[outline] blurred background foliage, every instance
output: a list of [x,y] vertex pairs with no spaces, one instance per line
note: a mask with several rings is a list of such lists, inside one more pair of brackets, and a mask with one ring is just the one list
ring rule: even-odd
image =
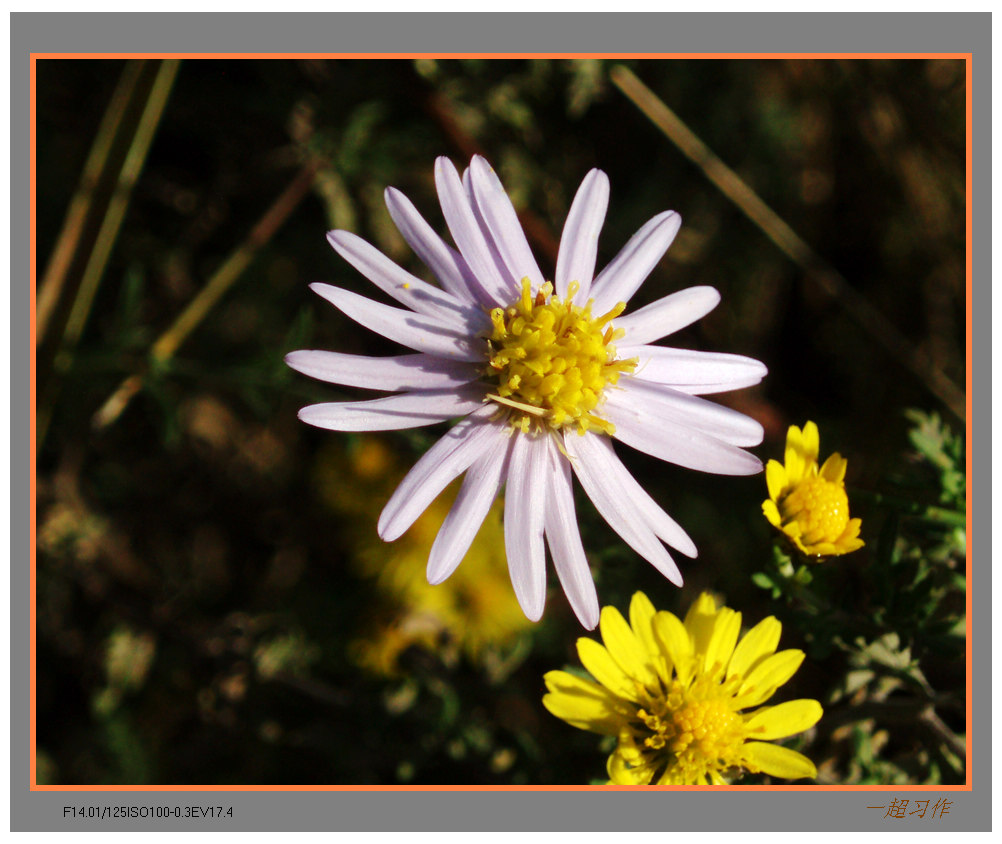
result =
[[540,704],[543,672],[575,663],[574,640],[582,634],[551,574],[548,610],[539,625],[521,618],[507,581],[498,504],[460,571],[439,588],[423,582],[427,548],[449,502],[441,500],[401,541],[385,546],[375,535],[375,518],[397,479],[438,434],[437,428],[366,437],[311,430],[295,418],[299,406],[358,394],[296,375],[281,360],[297,347],[386,355],[395,349],[310,294],[307,284],[323,280],[370,295],[372,286],[335,255],[323,238],[327,228],[350,228],[419,276],[426,274],[393,227],[381,199],[385,185],[399,187],[442,232],[432,176],[434,157],[486,154],[510,191],[543,267],[553,267],[560,229],[577,185],[591,166],[609,173],[613,197],[600,244],[600,266],[653,214],[672,207],[684,218],[678,240],[638,294],[637,305],[687,286],[709,284],[722,291],[722,304],[671,344],[755,356],[771,369],[761,387],[715,397],[756,417],[767,429],[760,457],[781,459],[787,425],[818,422],[824,452],[847,456],[853,515],[863,517],[864,550],[817,565],[785,562],[761,513],[765,479],[701,476],[619,449],[631,470],[697,541],[699,560],[682,562],[686,586],[677,591],[616,538],[580,495],[579,516],[602,602],[622,608],[642,588],[658,608],[681,613],[702,589],[712,589],[751,624],[773,613],[784,623],[783,647],[804,647],[809,656],[784,694],[822,700],[826,717],[795,745],[818,763],[820,783],[958,783],[965,777],[965,472],[963,407],[930,389],[932,369],[962,389],[965,382],[965,65],[953,60],[651,60],[622,62],[902,336],[911,366],[763,233],[624,95],[611,62],[596,60],[332,60],[188,61],[39,60],[36,65],[37,411],[37,728],[39,781],[54,783],[581,784],[605,779],[601,740],[550,717]]

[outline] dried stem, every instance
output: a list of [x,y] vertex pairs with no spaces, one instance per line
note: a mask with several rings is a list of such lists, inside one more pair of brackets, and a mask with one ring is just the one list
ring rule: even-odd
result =
[[[68,370],[124,219],[133,190],[141,172],[171,91],[180,65],[179,60],[164,60],[158,68],[137,121],[133,128],[122,122],[137,93],[137,83],[143,69],[143,62],[129,63],[103,119],[40,290],[37,308],[38,344],[47,328],[55,330],[53,318],[74,264],[85,262],[52,364],[55,374]],[[40,382],[42,397],[36,422],[36,442],[43,443],[59,389],[59,378],[41,377]],[[83,240],[84,231],[92,230],[91,217],[103,211],[97,233],[87,252]],[[115,174],[112,168],[113,151],[127,140],[128,146]],[[103,208],[98,195],[104,195],[106,204]]]
[[850,316],[887,350],[900,363],[919,378],[936,397],[962,421],[966,419],[966,397],[963,391],[923,354],[863,296],[852,287],[843,276],[822,258],[733,171],[718,158],[700,138],[625,66],[617,65],[610,72],[611,80],[679,149],[687,158],[699,167],[710,181],[776,244],[807,276],[846,310]]
[[36,308],[36,335],[38,345],[42,344],[63,291],[89,218],[93,212],[97,190],[107,167],[126,112],[133,97],[145,62],[141,60],[128,62],[101,122],[45,272],[39,284]]
[[[166,363],[250,264],[261,247],[268,242],[309,191],[321,161],[313,160],[305,165],[250,232],[247,238],[227,259],[190,303],[153,345],[150,352],[151,363],[158,365]],[[143,375],[136,374],[125,379],[94,416],[93,424],[96,429],[102,429],[116,421],[132,399],[141,389],[145,380]]]
[[[96,293],[121,226],[135,185],[138,179],[164,110],[180,65],[180,60],[165,60],[161,64],[127,152],[100,228],[81,280],[81,284],[64,332],[62,355],[71,353],[84,328]],[[61,368],[57,359],[57,368]]]

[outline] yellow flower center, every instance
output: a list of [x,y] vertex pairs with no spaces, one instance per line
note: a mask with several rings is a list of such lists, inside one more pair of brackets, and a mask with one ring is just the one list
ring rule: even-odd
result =
[[707,777],[718,778],[721,772],[741,764],[743,759],[742,748],[745,737],[742,717],[729,706],[728,701],[733,691],[728,684],[721,684],[702,678],[686,690],[676,679],[663,699],[653,704],[650,711],[638,709],[637,718],[643,726],[634,740],[636,752],[627,755],[648,757],[648,764],[656,770],[654,781],[669,784],[698,784],[707,782]]
[[846,492],[842,485],[828,481],[820,477],[810,477],[801,482],[780,502],[779,508],[783,526],[795,521],[801,529],[801,540],[806,544],[825,542],[835,543],[842,536],[849,522],[849,504]]
[[694,702],[675,713],[672,719],[674,735],[671,745],[672,752],[679,758],[688,753],[696,753],[710,760],[718,760],[726,755],[734,737],[734,726],[742,720],[721,701],[716,700]]
[[591,299],[583,308],[571,302],[579,287],[577,282],[570,283],[566,300],[553,296],[553,285],[547,281],[532,297],[529,278],[522,280],[522,296],[508,308],[496,308],[490,313],[493,329],[488,341],[488,365],[485,376],[496,387],[487,397],[506,409],[513,427],[528,433],[530,426],[556,429],[575,424],[581,434],[592,428],[611,435],[615,427],[594,413],[608,384],[615,384],[622,372],[633,372],[638,359],[617,360],[613,342],[623,336],[622,330],[616,330],[607,324],[624,310],[626,304],[620,303],[599,318],[591,314]]

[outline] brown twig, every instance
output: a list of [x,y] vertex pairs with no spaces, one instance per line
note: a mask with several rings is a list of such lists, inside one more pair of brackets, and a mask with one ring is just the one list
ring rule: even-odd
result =
[[[250,264],[261,247],[267,243],[308,193],[321,162],[315,159],[305,165],[252,229],[245,240],[227,259],[190,303],[151,347],[150,355],[151,363],[158,365],[166,363]],[[144,385],[146,375],[134,374],[125,379],[94,416],[93,427],[99,430],[105,428],[117,419]]]
[[180,60],[164,60],[160,66],[132,138],[81,280],[80,287],[66,326],[63,339],[64,353],[71,353],[81,335],[106,266],[124,219],[133,190],[141,172],[180,67]]
[[[137,84],[143,70],[143,62],[129,63],[103,119],[41,287],[39,297],[39,345],[45,329],[51,329],[53,342],[44,359],[53,366],[42,366],[38,386],[41,397],[36,422],[36,442],[43,443],[60,389],[58,374],[69,369],[128,208],[133,189],[139,177],[171,92],[180,64],[179,60],[168,59],[160,63],[149,88]],[[141,104],[143,108],[135,122],[125,120],[123,116]],[[73,295],[66,314],[59,302],[66,295]],[[85,243],[84,232],[93,235],[93,240]],[[65,318],[61,331],[55,324]],[[53,317],[57,310],[62,311],[61,317]],[[143,92],[145,103],[137,97]],[[127,143],[123,157],[120,149]]]
[[628,68],[618,65],[611,69],[610,78],[617,88],[646,115],[687,158],[699,167],[710,181],[776,244],[807,276],[846,310],[848,314],[901,364],[915,375],[953,413],[962,421],[966,419],[966,397],[963,391],[922,353],[836,270],[822,258],[687,126],[677,115]]
[[114,93],[104,114],[82,172],[79,183],[71,201],[44,274],[39,284],[36,308],[36,335],[39,346],[43,343],[66,284],[74,259],[78,257],[81,240],[95,206],[95,196],[109,163],[124,117],[137,90],[137,86],[145,61],[141,60],[127,63]]

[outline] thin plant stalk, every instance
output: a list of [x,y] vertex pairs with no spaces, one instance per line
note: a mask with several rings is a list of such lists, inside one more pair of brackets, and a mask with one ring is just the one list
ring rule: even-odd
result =
[[[151,365],[158,367],[167,363],[180,346],[201,322],[251,263],[262,246],[268,242],[310,190],[317,170],[321,163],[318,159],[306,164],[253,228],[244,242],[229,256],[172,324],[154,343],[149,354]],[[106,401],[94,416],[93,423],[95,430],[105,428],[117,420],[133,398],[144,386],[145,375],[135,374],[126,378]]]
[[[125,216],[133,189],[141,172],[178,72],[180,61],[171,59],[160,64],[122,161],[95,238],[90,250],[53,362],[53,369],[57,374],[68,370]],[[47,271],[40,300],[45,293],[47,326],[73,260],[73,253],[80,248],[86,218],[95,211],[94,195],[97,182],[106,180],[112,151],[122,130],[122,118],[135,92],[136,81],[142,69],[142,63],[129,65],[103,121],[83,175],[76,210],[72,206],[64,231],[66,238],[57,244],[56,256],[50,266],[56,265],[51,277]],[[42,386],[43,396],[36,421],[37,443],[43,443],[59,389],[58,379],[48,378]]]
[[145,60],[127,62],[119,82],[106,109],[84,166],[81,176],[39,287],[36,305],[36,335],[39,346],[43,342],[60,299],[73,261],[78,252],[88,218],[94,211],[97,188],[102,181],[122,126],[123,118],[136,91]]
[[914,348],[904,335],[890,322],[836,270],[819,255],[688,127],[675,113],[628,68],[618,65],[611,69],[610,78],[619,90],[650,119],[685,156],[704,172],[702,173],[824,291],[842,305],[852,318],[891,354],[900,363],[919,378],[936,397],[962,421],[966,419],[966,398],[962,390],[923,354]]
[[65,367],[65,355],[72,352],[82,332],[126,213],[133,189],[141,172],[171,91],[180,65],[180,60],[168,59],[161,64],[122,165],[116,185],[82,277],[81,285],[65,329],[61,357]]

